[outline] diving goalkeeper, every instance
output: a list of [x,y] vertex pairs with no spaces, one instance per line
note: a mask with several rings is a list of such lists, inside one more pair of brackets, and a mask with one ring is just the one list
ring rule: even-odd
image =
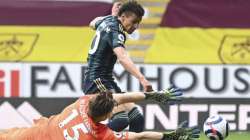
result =
[[28,128],[15,128],[7,130],[0,132],[0,140],[192,140],[198,138],[200,132],[197,127],[193,127],[189,128],[186,122],[181,125],[177,130],[170,132],[166,133],[154,132],[143,132],[139,133],[129,132],[115,132],[100,122],[105,120],[111,116],[112,116],[112,111],[117,105],[130,102],[135,102],[145,100],[152,100],[157,101],[165,105],[173,104],[174,102],[179,101],[182,94],[181,90],[177,88],[172,87],[168,89],[160,91],[152,92],[133,92],[125,94],[113,94],[109,91],[96,94],[92,95],[87,95],[80,98],[75,102],[67,107],[59,114],[52,116],[48,118],[43,117],[36,121],[32,127]]

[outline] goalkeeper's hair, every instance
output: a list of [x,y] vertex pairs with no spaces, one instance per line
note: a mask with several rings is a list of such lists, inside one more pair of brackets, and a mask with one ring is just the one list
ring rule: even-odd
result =
[[100,117],[105,115],[111,112],[112,112],[113,108],[117,105],[117,103],[113,98],[112,92],[108,91],[104,91],[104,92],[97,93],[99,94],[93,98],[89,101],[89,110],[88,112],[90,116],[95,117]]
[[142,17],[143,17],[145,12],[143,8],[138,2],[134,0],[131,0],[123,4],[118,13],[118,16],[121,16],[123,13],[128,14],[132,13],[136,14],[136,16],[141,18]]

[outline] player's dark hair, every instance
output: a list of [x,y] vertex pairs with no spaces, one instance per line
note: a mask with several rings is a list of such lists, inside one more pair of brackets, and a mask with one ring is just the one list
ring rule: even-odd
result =
[[120,16],[124,13],[128,13],[131,12],[135,14],[136,14],[137,17],[143,17],[143,16],[145,12],[143,8],[137,1],[133,0],[130,1],[125,3],[124,3],[120,9],[118,13],[118,16]]
[[89,115],[93,117],[100,117],[109,113],[113,110],[114,106],[118,105],[117,104],[117,103],[113,98],[112,92],[108,91],[103,92],[99,93],[96,97],[90,100],[89,105]]

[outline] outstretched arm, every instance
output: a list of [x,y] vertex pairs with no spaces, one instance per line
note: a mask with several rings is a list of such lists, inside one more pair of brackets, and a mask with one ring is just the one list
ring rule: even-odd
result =
[[182,90],[176,87],[172,86],[169,88],[164,90],[151,92],[130,92],[123,94],[113,94],[113,98],[120,104],[131,102],[136,102],[144,100],[151,100],[156,101],[162,104],[172,105],[181,100],[182,92]]
[[157,132],[153,132],[147,131],[149,132],[143,132],[139,133],[129,132],[128,135],[128,140],[162,140],[163,137],[163,133]]
[[183,121],[175,131],[167,132],[169,133],[151,132],[145,132],[137,133],[129,132],[128,135],[128,140],[194,140],[199,138],[200,136],[200,131],[197,126],[189,127],[187,121]]
[[122,104],[132,102],[138,102],[144,100],[145,100],[145,94],[142,92],[129,92],[127,93],[123,94],[125,93],[117,94],[113,94],[113,98],[116,100],[119,105]]

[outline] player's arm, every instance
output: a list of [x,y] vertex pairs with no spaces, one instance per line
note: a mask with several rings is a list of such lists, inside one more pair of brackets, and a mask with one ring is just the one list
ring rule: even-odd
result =
[[144,100],[151,100],[156,101],[162,104],[172,105],[181,100],[181,98],[182,94],[183,94],[181,89],[173,86],[171,86],[171,87],[165,90],[150,92],[144,92],[146,93],[140,92],[129,92],[125,94],[113,94],[113,98],[118,102],[116,103],[120,104],[132,102],[136,102]]
[[141,92],[129,92],[125,94],[121,93],[123,94],[113,94],[114,101],[115,99],[116,101],[119,105],[122,104],[132,102],[138,102],[146,99],[144,98],[146,97],[145,94],[144,94]]
[[[160,133],[162,132],[152,132],[152,131],[137,133],[132,132],[128,132],[127,131],[125,139],[124,137],[117,137],[116,136],[115,140],[194,140],[199,138],[200,136],[200,131],[197,126],[189,127],[187,127],[187,121],[185,121],[174,131],[166,132]],[[123,133],[124,135],[124,132],[122,132]],[[122,134],[120,135],[121,136],[122,136]],[[112,140],[114,140],[113,138]]]
[[187,121],[184,121],[175,131],[167,132],[168,133],[154,132],[142,132],[140,133],[128,132],[127,140],[194,140],[199,138],[200,136],[200,131],[197,126],[189,127],[185,126],[181,126],[185,123],[185,125],[187,125]]
[[151,90],[152,92],[152,87],[151,85],[146,79],[143,75],[138,69],[130,58],[127,53],[123,47],[117,47],[113,49],[113,50],[116,55],[118,59],[118,60],[126,70],[138,79],[143,86],[145,91],[149,91]]
[[101,23],[104,18],[108,16],[100,16],[102,17],[97,17],[90,22],[89,27],[90,27],[94,30],[96,30],[97,26]]
[[142,74],[136,67],[132,60],[130,58],[127,53],[123,47],[116,47],[114,50],[115,53],[119,61],[127,71],[128,71],[138,79],[140,80],[141,79],[145,79],[145,78]]
[[160,133],[162,132],[144,132],[138,133],[128,132],[127,135],[127,140],[192,140],[199,139],[200,135],[200,131],[197,126],[188,127],[188,123],[189,122],[185,121],[181,123],[175,131],[166,132]]
[[157,132],[142,132],[140,133],[128,132],[128,139],[126,140],[162,140],[163,136],[163,133]]
[[99,22],[105,18],[104,16],[100,17],[97,17],[90,22],[89,27],[90,27],[94,30],[96,30],[96,23]]

